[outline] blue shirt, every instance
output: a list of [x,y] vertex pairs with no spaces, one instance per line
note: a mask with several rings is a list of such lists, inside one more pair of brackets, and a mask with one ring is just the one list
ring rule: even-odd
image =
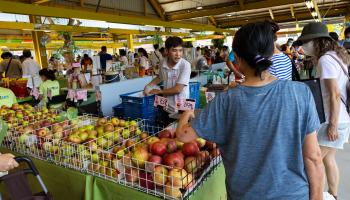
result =
[[112,60],[112,56],[110,54],[102,52],[99,53],[100,59],[101,67],[104,71],[106,68],[106,61],[108,60]]
[[280,54],[274,54],[271,59],[271,60],[273,63],[273,64],[269,69],[269,71],[271,74],[279,79],[284,80],[292,80],[292,65],[291,61],[289,57],[283,53],[278,53]]
[[276,200],[309,200],[309,186],[307,176],[304,170],[302,147],[306,134],[316,131],[320,125],[313,97],[308,87],[303,83],[288,81],[277,80],[265,86],[257,87],[238,86],[220,94],[202,110],[192,123],[194,129],[200,137],[217,143],[222,156],[226,174],[226,187],[229,200],[259,200],[263,199]]

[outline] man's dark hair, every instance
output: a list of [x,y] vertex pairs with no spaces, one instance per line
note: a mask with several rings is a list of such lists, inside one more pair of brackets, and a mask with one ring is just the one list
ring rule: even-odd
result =
[[84,54],[83,56],[84,58],[88,58],[90,56],[88,54]]
[[272,57],[274,50],[274,32],[272,27],[270,23],[266,22],[259,22],[255,23],[252,23],[245,25],[237,31],[234,38],[232,47],[235,51],[236,55],[244,60],[251,68],[255,70],[255,75],[261,77],[262,72],[268,69],[272,65],[272,61],[269,59]]
[[202,49],[199,47],[200,46],[196,47],[196,51],[200,51]]
[[107,47],[106,46],[102,46],[101,48],[101,52],[102,51],[106,52],[107,51]]
[[126,51],[125,50],[121,50],[120,52],[120,56],[126,56]]
[[344,36],[346,37],[349,33],[350,35],[350,26],[346,28],[344,32]]
[[165,48],[163,47],[162,46],[159,50],[161,53],[165,52]]
[[154,44],[153,46],[155,50],[158,50],[159,48],[159,44]]
[[1,55],[2,60],[3,59],[7,59],[12,57],[12,53],[10,52],[3,52]]
[[224,51],[228,50],[228,46],[224,45],[226,46],[222,46],[224,47],[222,48]]
[[170,38],[169,36],[165,42],[165,48],[169,50],[171,48],[175,48],[180,46],[183,47],[183,40],[180,38],[176,36],[171,36]]
[[339,35],[335,32],[330,32],[329,34],[332,39],[336,41],[340,40],[339,39]]
[[31,58],[32,56],[31,51],[28,49],[24,49],[22,53],[25,59],[26,58]]
[[144,55],[147,59],[148,57],[148,53],[147,52],[144,48],[140,48],[139,47],[138,52],[143,54],[143,57]]

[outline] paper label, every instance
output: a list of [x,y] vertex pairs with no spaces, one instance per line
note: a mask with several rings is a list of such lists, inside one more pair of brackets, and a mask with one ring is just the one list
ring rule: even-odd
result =
[[155,95],[155,99],[154,104],[155,107],[160,106],[166,108],[168,107],[168,99],[166,98],[161,96]]
[[76,98],[77,100],[81,100],[86,101],[87,99],[87,90],[77,90],[76,93]]
[[68,99],[72,101],[75,99],[75,94],[74,90],[70,89],[69,88],[67,95],[67,99]]
[[37,88],[35,86],[31,91],[31,95],[37,100],[39,97],[39,92]]
[[176,107],[177,109],[182,111],[193,110],[195,109],[195,104],[196,104],[195,100],[190,99],[186,99],[178,97],[175,98]]

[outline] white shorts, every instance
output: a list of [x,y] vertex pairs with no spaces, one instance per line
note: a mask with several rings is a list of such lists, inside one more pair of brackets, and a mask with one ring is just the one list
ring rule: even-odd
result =
[[339,149],[343,149],[343,145],[348,142],[350,129],[350,123],[339,123],[338,126],[338,135],[339,133],[338,139],[334,141],[330,141],[328,138],[327,130],[328,124],[324,123],[320,125],[322,126],[321,127],[318,132],[318,141],[320,146],[330,147],[332,148]]

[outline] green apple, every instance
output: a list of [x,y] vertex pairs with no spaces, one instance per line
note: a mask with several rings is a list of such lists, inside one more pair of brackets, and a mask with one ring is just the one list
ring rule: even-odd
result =
[[71,156],[73,154],[74,150],[72,146],[68,145],[64,145],[62,148],[62,152],[64,156]]
[[130,137],[130,133],[128,129],[124,129],[122,133],[122,137],[125,139],[129,138]]
[[51,146],[50,149],[50,153],[53,154],[57,154],[59,151],[59,146]]
[[85,141],[88,137],[88,133],[84,132],[81,132],[79,135],[79,136],[82,141]]
[[96,153],[94,153],[94,155],[93,153],[91,157],[92,161],[92,162],[97,163],[99,162],[99,155]]
[[48,142],[44,142],[43,145],[43,149],[46,151],[50,151],[51,147],[52,147],[52,143]]
[[101,160],[99,163],[101,166],[106,167],[108,166],[109,162],[105,160]]
[[128,127],[130,124],[129,120],[128,122],[127,120],[124,125],[124,127]]
[[137,121],[133,120],[131,121],[130,122],[130,126],[137,126]]
[[110,133],[107,133],[102,136],[108,140],[113,140],[114,135],[111,131]]
[[97,145],[103,148],[105,148],[107,145],[107,140],[106,139],[102,137],[103,138],[98,138],[97,141]]
[[90,124],[91,125],[87,125],[86,128],[86,130],[94,130],[95,127],[94,126]]
[[113,132],[113,142],[118,143],[119,141],[120,136],[119,132],[115,132],[114,134]]
[[138,127],[135,132],[136,135],[140,135],[142,133],[140,129]]

